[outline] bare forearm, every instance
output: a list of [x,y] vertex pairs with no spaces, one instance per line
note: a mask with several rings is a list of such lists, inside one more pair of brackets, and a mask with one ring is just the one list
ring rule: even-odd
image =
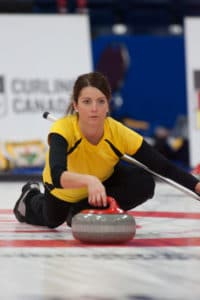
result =
[[61,176],[60,179],[60,183],[63,189],[64,188],[76,188],[87,187],[91,176],[89,175],[75,173],[67,171],[64,171]]
[[98,206],[106,206],[107,204],[107,200],[106,191],[104,186],[99,179],[95,176],[83,174],[80,174],[67,171],[64,171],[61,175],[60,179],[60,183],[62,187],[66,189],[69,188],[79,188],[86,187],[88,191],[88,201],[91,205]]

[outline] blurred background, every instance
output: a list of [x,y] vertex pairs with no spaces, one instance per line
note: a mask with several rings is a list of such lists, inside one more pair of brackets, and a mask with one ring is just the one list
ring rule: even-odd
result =
[[[113,95],[111,106],[111,116],[112,116],[143,135],[149,143],[171,160],[188,170],[198,167],[198,159],[191,159],[188,103],[187,82],[186,57],[185,22],[186,17],[200,18],[200,0],[194,0],[66,0],[0,0],[0,21],[2,16],[55,16],[59,18],[74,16],[86,16],[88,20],[91,57],[91,67],[80,69],[80,73],[91,70],[101,71],[107,76],[111,84]],[[31,174],[38,176],[42,167],[46,144],[39,140],[29,139],[22,135],[16,140],[12,137],[7,140],[5,131],[1,129],[0,138],[0,173],[1,179],[14,179]],[[4,93],[4,80],[5,70],[0,70],[0,92]],[[73,37],[73,30],[69,30],[66,36],[63,28],[62,40]],[[65,71],[69,67],[64,63],[66,58],[62,57],[62,67]],[[198,97],[195,103],[198,116],[200,108]],[[6,32],[6,25],[0,33],[0,39]],[[4,113],[0,103],[0,116],[3,120]],[[199,123],[197,122],[195,129],[199,137]],[[82,45],[80,43],[80,58],[84,60],[81,50]],[[73,82],[77,71],[70,77]],[[198,79],[198,63],[196,73]],[[42,113],[43,107],[37,113]],[[196,149],[195,156],[199,155]]]

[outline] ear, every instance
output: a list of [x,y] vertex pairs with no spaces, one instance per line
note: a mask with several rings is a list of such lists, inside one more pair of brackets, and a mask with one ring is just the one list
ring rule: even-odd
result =
[[75,101],[73,101],[73,107],[76,112],[78,112],[78,110],[77,105]]

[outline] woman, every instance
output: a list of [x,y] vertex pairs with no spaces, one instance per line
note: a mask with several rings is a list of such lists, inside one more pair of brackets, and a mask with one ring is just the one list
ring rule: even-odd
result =
[[115,198],[121,208],[125,210],[129,210],[143,203],[153,197],[155,184],[153,177],[141,168],[120,162],[120,157],[126,153],[147,166],[154,171],[177,182],[195,192],[200,194],[200,182],[194,177],[175,166],[145,142],[142,136],[108,116],[109,112],[109,104],[111,97],[111,90],[107,80],[101,73],[93,72],[78,77],[74,85],[72,99],[68,114],[54,123],[51,128],[48,137],[49,148],[43,173],[44,193],[41,193],[39,183],[29,182],[22,188],[22,193],[14,208],[15,217],[21,222],[38,225],[42,225],[54,228],[65,222],[70,226],[72,217],[83,209],[96,207],[107,208],[107,195]]

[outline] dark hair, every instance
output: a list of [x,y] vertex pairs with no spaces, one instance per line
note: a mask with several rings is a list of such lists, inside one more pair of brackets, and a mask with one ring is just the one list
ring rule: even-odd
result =
[[84,74],[83,74],[78,77],[75,82],[73,88],[72,96],[71,97],[71,101],[67,109],[67,114],[74,113],[73,102],[78,102],[78,98],[81,91],[84,87],[90,87],[88,86],[94,87],[100,90],[106,97],[109,103],[112,95],[112,94],[110,85],[107,79],[102,73],[98,72],[92,72]]

